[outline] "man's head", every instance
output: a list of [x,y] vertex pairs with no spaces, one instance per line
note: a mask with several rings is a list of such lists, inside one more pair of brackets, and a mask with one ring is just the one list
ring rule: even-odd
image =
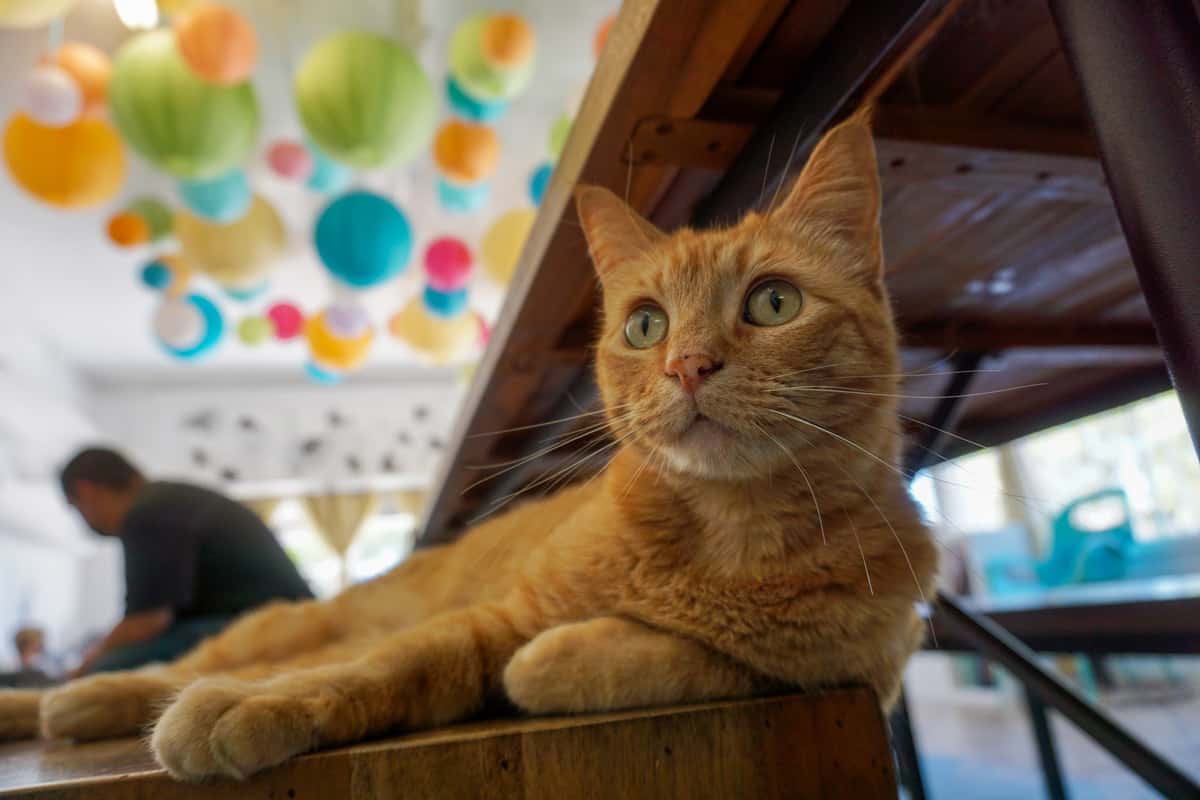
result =
[[20,664],[24,667],[32,666],[39,656],[43,653],[45,648],[44,633],[40,628],[24,627],[17,631],[14,637],[14,643],[18,653]]
[[118,535],[135,495],[145,481],[143,474],[118,452],[105,448],[88,448],[76,454],[63,468],[60,474],[61,485],[67,501],[76,508],[90,527],[99,534],[112,536]]

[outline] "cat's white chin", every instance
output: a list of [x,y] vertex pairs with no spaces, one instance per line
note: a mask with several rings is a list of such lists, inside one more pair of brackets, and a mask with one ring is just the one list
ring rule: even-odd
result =
[[745,477],[745,461],[736,457],[740,449],[738,434],[729,428],[703,415],[697,415],[680,435],[670,444],[661,446],[660,450],[672,468],[680,472],[713,479],[734,479]]

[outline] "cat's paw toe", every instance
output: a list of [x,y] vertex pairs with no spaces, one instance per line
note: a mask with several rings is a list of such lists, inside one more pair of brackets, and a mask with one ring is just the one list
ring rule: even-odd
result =
[[42,697],[40,708],[40,726],[43,737],[85,740],[119,737],[135,734],[153,718],[155,704],[171,689],[166,679],[147,673],[113,673],[85,677],[48,692]]
[[210,739],[222,717],[231,709],[250,696],[250,688],[237,682],[210,679],[197,682],[185,689],[162,715],[155,726],[149,743],[157,761],[177,780],[196,781],[211,777],[243,778],[246,774],[228,768],[214,753]]
[[243,779],[316,746],[315,725],[299,700],[281,693],[271,693],[269,687],[257,687],[230,681],[210,680],[197,683],[185,690],[159,720],[152,737],[151,746],[159,763],[175,778],[186,781],[197,781],[212,777]]
[[559,629],[546,631],[520,649],[511,659],[504,672],[504,686],[509,698],[522,709],[534,713],[576,712],[590,710],[603,705],[603,700],[598,694],[603,687],[596,684],[603,679],[591,667],[592,661],[581,635],[572,625]]

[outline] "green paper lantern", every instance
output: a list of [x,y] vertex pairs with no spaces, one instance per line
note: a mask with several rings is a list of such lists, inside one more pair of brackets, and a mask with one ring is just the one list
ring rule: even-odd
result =
[[341,162],[359,168],[373,168],[412,160],[426,150],[433,133],[436,115],[435,96],[430,83],[417,61],[407,50],[382,36],[360,31],[345,31],[326,38],[309,51],[295,77],[296,104],[306,131],[322,152]]
[[475,99],[482,101],[505,101],[512,100],[526,89],[532,79],[535,61],[531,58],[511,69],[503,70],[492,66],[484,57],[482,47],[482,32],[491,14],[486,13],[472,16],[459,25],[452,37],[450,45],[450,73],[459,86]]
[[147,223],[150,231],[151,241],[156,241],[172,233],[174,213],[164,202],[156,198],[147,196],[135,200],[126,207],[127,211],[137,215]]
[[563,114],[556,119],[551,128],[548,139],[548,149],[551,160],[556,163],[564,148],[572,126],[573,121],[570,116]]
[[247,82],[231,86],[220,86],[203,81],[189,69],[179,53],[172,30],[162,29],[138,35],[121,48],[115,59],[109,91],[110,108],[116,124],[133,149],[157,167],[180,178],[203,179],[226,173],[244,161],[255,148],[260,122],[259,107],[253,87]]

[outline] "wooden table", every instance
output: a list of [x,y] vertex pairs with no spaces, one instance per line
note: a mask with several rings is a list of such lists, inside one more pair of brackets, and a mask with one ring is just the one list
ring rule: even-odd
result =
[[[1112,654],[1200,654],[1200,574],[1067,586],[1051,589],[1037,589],[1008,597],[985,599],[963,598],[962,602],[969,609],[988,616],[1037,651],[1048,652]],[[938,627],[934,614],[939,650],[970,650],[950,632]]]
[[873,694],[862,688],[821,693],[599,715],[472,723],[309,755],[267,772],[244,784],[180,785],[162,773],[140,740],[119,740],[72,747],[64,743],[27,742],[0,746],[0,797],[69,800],[196,800],[243,797],[283,800],[327,800],[389,798],[518,798],[556,800],[619,798],[895,798],[897,793],[885,727]]

